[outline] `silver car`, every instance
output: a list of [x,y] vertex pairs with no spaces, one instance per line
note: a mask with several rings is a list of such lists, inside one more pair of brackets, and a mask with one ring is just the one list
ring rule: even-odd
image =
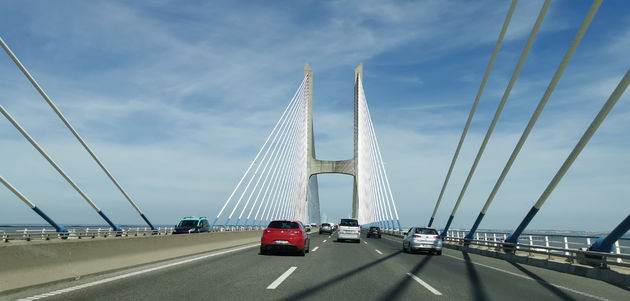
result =
[[442,245],[443,243],[436,229],[432,228],[422,227],[414,227],[408,230],[410,231],[404,233],[404,236],[402,244],[403,250],[405,252],[426,251],[430,253],[435,253],[438,255],[442,255]]
[[345,218],[340,221],[338,230],[337,234],[338,234],[337,241],[347,240],[351,240],[356,242],[360,242],[360,237],[361,231],[360,226],[357,219],[351,218]]
[[329,223],[322,223],[319,229],[319,234],[325,233],[332,234],[334,230],[333,229],[332,225]]

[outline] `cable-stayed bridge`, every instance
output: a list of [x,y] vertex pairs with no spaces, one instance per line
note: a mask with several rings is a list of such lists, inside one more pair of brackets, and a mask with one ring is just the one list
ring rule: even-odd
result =
[[[304,79],[280,119],[212,223],[213,228],[224,215],[223,227],[260,226],[276,219],[288,219],[321,224],[317,175],[328,173],[348,174],[354,177],[352,205],[352,217],[357,218],[362,225],[378,225],[384,229],[402,231],[396,207],[371,118],[363,86],[362,64],[355,69],[354,77],[354,157],[348,160],[328,161],[316,159],[312,109],[313,71],[306,65]],[[231,206],[229,214],[225,210]],[[229,223],[236,217],[234,224]]]
[[[444,256],[407,254],[400,248],[406,226],[425,225],[423,221],[400,221],[363,86],[363,65],[354,70],[354,156],[347,160],[329,161],[317,159],[313,131],[313,71],[306,65],[303,79],[278,121],[211,223],[211,234],[171,235],[168,229],[156,228],[75,129],[4,41],[0,40],[5,51],[53,111],[140,216],[148,230],[124,229],[101,210],[96,203],[9,112],[0,105],[0,111],[9,122],[46,160],[108,226],[97,231],[70,232],[31,200],[27,193],[0,175],[2,185],[51,225],[55,231],[1,233],[4,242],[0,249],[0,298],[32,300],[41,299],[174,299],[183,297],[216,300],[338,299],[359,300],[458,299],[626,300],[630,298],[630,277],[627,239],[623,237],[630,227],[630,214],[602,237],[559,236],[547,233],[527,234],[526,229],[621,97],[630,82],[629,71],[625,72],[599,112],[531,208],[509,233],[482,232],[478,230],[503,182],[596,14],[601,2],[596,0],[589,9],[508,160],[476,220],[464,230],[450,228],[478,164],[534,42],[552,1],[544,2],[450,215],[442,221],[436,216],[473,117],[514,12],[516,1],[511,4],[451,162],[432,214],[424,214],[429,226],[437,226],[444,240]],[[262,229],[273,219],[288,219],[320,224],[321,220],[317,177],[328,172],[353,176],[352,216],[364,226],[378,225],[385,231],[383,239],[362,239],[360,244],[336,242],[335,235],[310,234],[310,253],[307,257],[258,255],[257,249]]]

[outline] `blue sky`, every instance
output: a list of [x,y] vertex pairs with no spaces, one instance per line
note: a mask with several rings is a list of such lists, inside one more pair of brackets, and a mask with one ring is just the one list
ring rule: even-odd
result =
[[[340,160],[353,156],[353,68],[363,61],[365,91],[403,225],[426,225],[510,3],[506,1],[303,1],[248,2],[244,1],[56,1],[13,1],[0,3],[0,34],[151,220],[158,224],[171,224],[186,215],[215,215],[256,153],[302,80],[304,62],[314,69],[314,120],[317,155],[319,159]],[[630,2],[605,0],[480,228],[513,229],[532,206],[628,68],[630,45]],[[630,95],[625,94],[531,224],[529,229],[562,229],[608,231],[629,213],[630,171]],[[557,1],[553,3],[451,227],[470,228],[588,9],[590,1]],[[0,102],[39,142],[116,224],[141,224],[141,220],[30,85],[5,53],[0,56]],[[99,217],[16,131],[7,121],[0,119],[0,173],[61,224],[100,223]],[[519,1],[436,219],[436,227],[444,226],[539,11],[543,1]],[[352,178],[340,175],[319,176],[322,215],[334,220],[351,212]],[[0,189],[0,224],[41,222],[40,218],[5,189]]]

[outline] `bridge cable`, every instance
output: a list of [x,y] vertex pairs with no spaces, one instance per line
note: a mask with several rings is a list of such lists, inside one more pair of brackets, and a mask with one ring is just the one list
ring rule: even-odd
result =
[[[232,217],[234,213],[238,207],[243,198],[245,194],[248,190],[252,182],[256,177],[259,171],[262,166],[262,162],[266,161],[267,156],[272,148],[271,145],[273,145],[278,137],[282,139],[287,132],[288,124],[286,128],[285,125],[287,120],[286,118],[280,128],[280,131],[276,132],[272,141],[269,148],[268,146],[262,158],[260,163],[258,163],[256,168],[253,174],[250,178],[233,209],[229,215],[227,220],[226,225]],[[237,227],[240,221],[240,215],[238,220],[235,224]],[[281,131],[283,131],[282,134],[277,134]],[[248,205],[246,203],[245,207]],[[249,198],[247,202],[249,202]],[[253,189],[252,192],[253,194]]]
[[454,155],[450,164],[449,169],[440,193],[428,225],[428,227],[431,227],[438,209],[445,190],[450,178],[454,166],[456,162],[474,114],[484,89],[496,57],[509,24],[514,10],[518,0],[512,0],[512,1],[498,39],[494,49],[489,63],[486,69],[485,73],[469,115]]
[[[369,110],[367,110],[367,115],[370,121],[371,126],[370,127],[371,134],[374,136],[377,154],[378,154],[379,160],[384,177],[387,188],[387,191],[389,195],[389,200],[391,203],[391,207],[393,207],[395,216],[398,226],[399,230],[402,231],[402,228],[400,224],[400,221],[396,206],[387,174],[382,157],[382,155],[378,141],[378,139],[376,136],[373,124],[371,122],[371,118]],[[363,90],[362,81],[360,84],[360,88],[362,92]],[[367,107],[367,100],[366,105]],[[364,92],[363,93],[364,96]]]
[[[545,202],[560,181],[566,173],[577,157],[602,123],[630,83],[630,69],[628,69],[620,82],[608,99],[567,158],[541,195],[535,204],[530,210],[514,232],[507,237],[506,242],[511,243],[518,243],[518,238]],[[595,0],[600,2],[602,0]]]
[[[254,164],[256,163],[258,158],[269,141],[269,140],[275,132],[278,126],[285,117],[286,114],[289,109],[294,101],[296,101],[296,97],[294,96],[289,104],[272,130],[270,134],[257,154],[254,159],[250,164],[245,173],[239,181],[237,185],[217,215],[211,226],[211,229],[215,225],[217,221],[220,217],[223,212],[232,199],[232,198],[242,183],[249,173]],[[297,95],[299,91],[304,83],[304,79],[295,94]]]
[[87,144],[60,111],[54,103],[43,90],[34,78],[11,50],[0,36],[0,44],[6,52],[39,93],[44,99],[55,113],[58,116],[79,142],[90,155],[103,171],[123,195],[134,208],[145,222],[150,226],[152,230],[156,230],[156,229],[147,218],[132,199],[104,165],[97,157]]
[[587,17],[583,22],[563,58],[549,84],[543,96],[539,102],[527,125],[513,151],[497,181],[494,186],[483,208],[474,223],[471,229],[466,236],[466,238],[471,240],[486,213],[509,171],[534,126],[561,77],[565,69],[568,65],[581,40],[589,26],[592,18]]
[[499,118],[515,83],[536,37],[551,2],[551,0],[546,0],[543,5],[525,46],[522,52],[516,67],[504,93],[482,143],[480,147],[463,186],[450,216],[442,232],[441,236],[446,236],[449,228],[466,191],[471,179],[482,156]]
[[1,104],[0,107],[0,111],[11,123],[31,144],[55,169],[83,198],[116,232],[122,230],[110,220],[96,205],[75,183],[61,168],[41,147],[28,133],[6,110]]
[[5,179],[0,175],[0,183],[1,183],[19,198],[34,211],[56,229],[57,232],[69,232],[63,226],[59,225],[55,222],[47,215],[41,210],[25,196]]

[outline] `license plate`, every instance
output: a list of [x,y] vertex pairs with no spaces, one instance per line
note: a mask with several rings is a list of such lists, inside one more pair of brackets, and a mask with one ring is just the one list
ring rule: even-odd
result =
[[288,241],[286,240],[277,240],[276,239],[275,244],[288,244]]

